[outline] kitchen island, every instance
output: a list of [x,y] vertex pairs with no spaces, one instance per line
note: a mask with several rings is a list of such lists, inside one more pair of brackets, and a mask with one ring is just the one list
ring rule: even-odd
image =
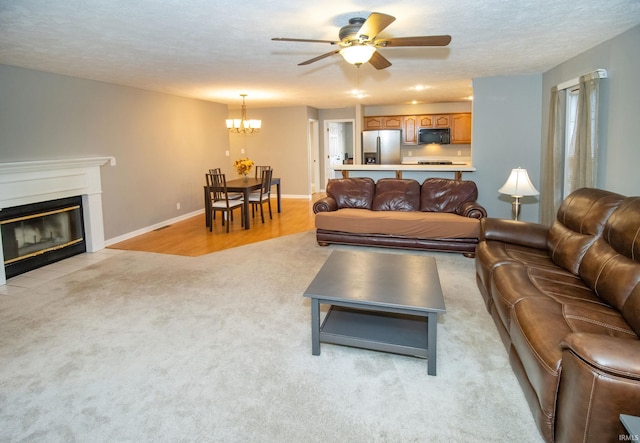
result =
[[374,179],[391,177],[400,178],[413,178],[420,181],[430,177],[439,177],[448,178],[452,176],[455,180],[462,180],[462,172],[475,172],[476,168],[471,165],[471,163],[460,162],[451,164],[403,164],[387,165],[371,164],[349,165],[336,165],[331,168],[336,172],[341,172],[343,178],[352,177],[370,177]]

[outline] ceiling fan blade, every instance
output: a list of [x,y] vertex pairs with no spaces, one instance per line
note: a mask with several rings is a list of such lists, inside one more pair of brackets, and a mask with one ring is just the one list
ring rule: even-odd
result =
[[341,50],[336,50],[329,52],[316,57],[305,61],[298,64],[299,66],[303,65],[307,65],[315,62],[322,59],[338,53]]
[[292,38],[285,38],[279,37],[281,38],[272,38],[272,41],[280,41],[299,42],[303,42],[322,43],[336,44],[340,42],[328,40],[302,39]]
[[365,22],[357,32],[358,37],[362,38],[364,35],[364,40],[367,41],[373,40],[379,33],[396,20],[395,17],[385,14],[374,12],[369,15],[369,16]]
[[392,65],[390,61],[380,54],[380,52],[376,50],[369,61],[375,68],[379,70],[387,68]]
[[433,36],[423,36],[407,37],[383,39],[379,39],[374,42],[375,46],[380,47],[393,47],[416,46],[447,46],[451,41],[451,35],[435,35]]

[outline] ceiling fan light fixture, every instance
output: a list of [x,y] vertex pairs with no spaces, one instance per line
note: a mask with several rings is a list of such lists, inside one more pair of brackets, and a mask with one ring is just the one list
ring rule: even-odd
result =
[[374,46],[355,44],[341,49],[339,52],[347,62],[351,64],[358,65],[368,62],[371,58],[376,50]]

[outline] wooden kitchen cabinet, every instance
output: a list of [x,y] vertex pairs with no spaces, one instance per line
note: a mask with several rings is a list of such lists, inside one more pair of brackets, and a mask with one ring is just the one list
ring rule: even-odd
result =
[[462,113],[458,114],[451,114],[451,144],[471,144],[471,113]]
[[408,115],[402,116],[385,116],[365,117],[363,130],[390,129],[402,129],[402,143],[406,145],[418,145],[418,128],[450,128],[451,132],[451,144],[471,144],[471,113],[456,113],[454,114],[428,114],[417,116]]
[[446,114],[432,114],[430,115],[422,115],[418,117],[419,128],[450,128],[450,115]]
[[364,117],[364,129],[370,130],[371,129],[402,129],[403,120],[401,116],[381,116],[377,117]]
[[403,137],[403,144],[408,145],[417,145],[417,120],[419,119],[415,116],[403,116],[403,129],[402,133]]
[[400,116],[394,116],[390,117],[384,117],[384,129],[402,129],[402,117]]
[[435,115],[434,118],[434,127],[437,128],[449,128],[451,123],[450,122],[450,115]]
[[432,128],[434,123],[434,118],[433,120],[434,115],[422,115],[418,117],[419,128]]

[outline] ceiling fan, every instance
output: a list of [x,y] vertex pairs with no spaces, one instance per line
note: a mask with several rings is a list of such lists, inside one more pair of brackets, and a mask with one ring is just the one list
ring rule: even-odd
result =
[[377,49],[389,47],[426,46],[447,46],[451,40],[451,36],[447,35],[421,36],[393,38],[377,38],[378,34],[395,21],[395,17],[382,13],[372,12],[366,20],[360,17],[351,18],[348,25],[344,26],[339,30],[339,41],[290,38],[272,38],[273,41],[307,42],[320,43],[327,43],[340,46],[340,48],[305,61],[297,65],[307,65],[338,53],[342,55],[347,62],[358,66],[369,61],[377,69],[384,69],[392,65]]

